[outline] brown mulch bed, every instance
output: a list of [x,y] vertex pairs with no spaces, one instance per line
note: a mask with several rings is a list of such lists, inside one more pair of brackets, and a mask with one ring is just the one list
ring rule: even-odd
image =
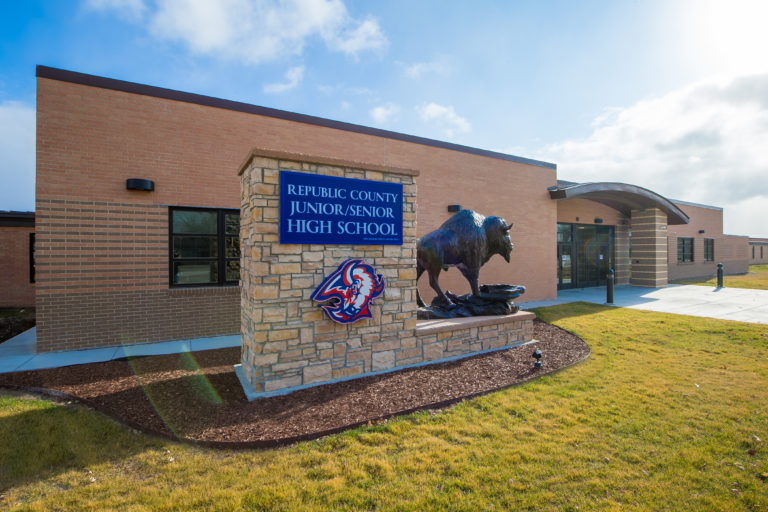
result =
[[[463,359],[458,361],[410,369],[296,391],[288,395],[247,401],[232,366],[240,362],[240,348],[234,348],[161,356],[151,356],[53,369],[13,373],[0,375],[0,387],[35,391],[62,398],[74,398],[138,430],[165,437],[182,439],[205,445],[236,447],[274,446],[323,436],[353,427],[421,409],[441,408],[470,397],[507,387],[568,367],[587,358],[591,350],[582,339],[555,326],[535,320],[534,336],[538,343]],[[532,353],[537,348],[542,351],[544,367],[534,371]]]

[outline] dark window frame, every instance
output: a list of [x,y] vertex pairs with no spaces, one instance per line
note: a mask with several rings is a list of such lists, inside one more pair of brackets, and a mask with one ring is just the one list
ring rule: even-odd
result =
[[30,276],[30,283],[35,283],[35,273],[36,269],[35,264],[35,233],[29,233],[29,254]]
[[[169,224],[169,287],[174,288],[207,287],[238,286],[239,282],[239,275],[237,280],[226,280],[226,269],[228,261],[237,261],[239,267],[240,257],[226,257],[226,238],[237,238],[239,243],[239,235],[227,235],[225,220],[227,215],[235,214],[240,217],[240,209],[175,206],[170,206],[168,218]],[[174,232],[174,215],[176,211],[217,212],[217,233],[200,234],[180,233]],[[210,237],[216,237],[217,243],[217,256],[213,258],[174,258],[174,238],[179,236]],[[218,281],[211,283],[174,283],[174,262],[196,262],[217,262]]]
[[695,261],[694,256],[694,237],[677,237],[677,259],[678,263],[692,263]]
[[704,262],[713,262],[715,258],[714,257],[714,238],[704,238]]

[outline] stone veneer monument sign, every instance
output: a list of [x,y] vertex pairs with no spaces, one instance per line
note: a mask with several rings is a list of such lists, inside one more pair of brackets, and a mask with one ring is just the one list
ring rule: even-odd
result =
[[[532,313],[520,312],[512,315],[417,321],[416,276],[416,170],[254,148],[241,167],[241,310],[242,364],[235,368],[249,399],[286,393],[296,389],[452,359],[522,344],[532,339]],[[343,325],[330,319],[312,297],[319,286],[348,260],[363,260],[387,281],[383,293],[370,306],[370,318]]]

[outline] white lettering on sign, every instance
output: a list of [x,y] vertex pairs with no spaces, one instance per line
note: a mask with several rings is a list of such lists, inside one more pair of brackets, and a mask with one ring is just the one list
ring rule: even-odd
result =
[[288,219],[288,232],[293,233],[327,234],[330,234],[332,228],[331,221],[310,220],[298,219]]
[[290,216],[292,217],[298,214],[333,215],[351,217],[386,218],[395,218],[393,209],[377,206],[351,205],[345,205],[338,203],[329,203],[302,201],[290,201]]

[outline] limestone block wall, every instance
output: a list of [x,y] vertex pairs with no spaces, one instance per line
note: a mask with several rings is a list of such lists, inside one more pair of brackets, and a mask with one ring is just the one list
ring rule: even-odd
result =
[[[310,385],[393,368],[421,359],[421,348],[414,332],[416,325],[416,198],[415,171],[291,154],[264,151],[253,153],[241,170],[242,197],[241,216],[241,267],[242,363],[245,376],[258,394]],[[327,245],[279,243],[279,170],[288,170],[332,176],[398,183],[403,184],[403,245]],[[373,318],[346,325],[336,324],[309,297],[322,280],[348,258],[362,258],[386,278],[385,293],[373,302]]]

